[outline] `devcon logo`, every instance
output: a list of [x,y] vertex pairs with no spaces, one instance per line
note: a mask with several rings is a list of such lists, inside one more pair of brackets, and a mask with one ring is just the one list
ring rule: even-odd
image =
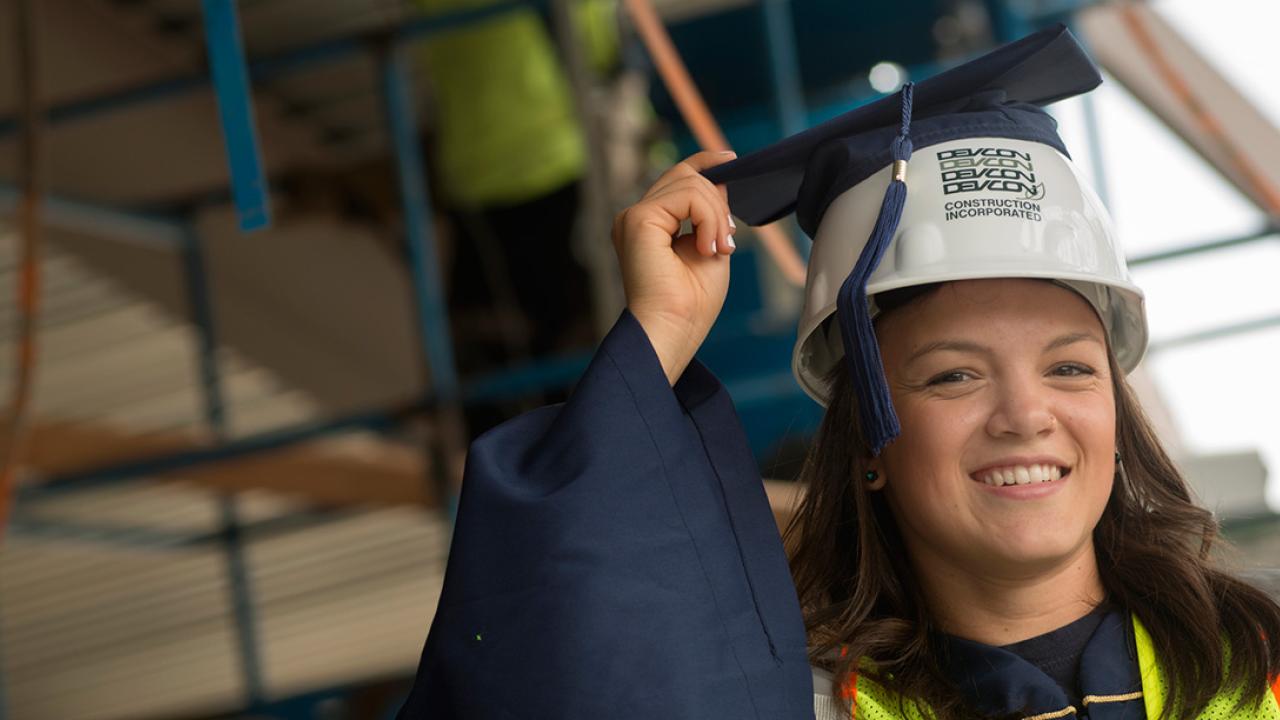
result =
[[948,195],[986,191],[1012,194],[1023,200],[1041,200],[1044,196],[1044,184],[1037,182],[1030,154],[1003,148],[979,147],[945,150],[937,153],[944,194]]

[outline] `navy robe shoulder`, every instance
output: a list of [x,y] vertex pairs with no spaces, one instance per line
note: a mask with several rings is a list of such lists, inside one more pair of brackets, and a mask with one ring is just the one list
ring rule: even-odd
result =
[[754,461],[727,392],[696,360],[672,390],[640,324],[625,311],[601,346],[568,403],[527,413],[479,437],[471,446],[442,593],[411,693],[399,716],[403,720],[465,718],[627,719],[732,717],[784,720],[813,718],[813,691],[801,615],[778,532]]

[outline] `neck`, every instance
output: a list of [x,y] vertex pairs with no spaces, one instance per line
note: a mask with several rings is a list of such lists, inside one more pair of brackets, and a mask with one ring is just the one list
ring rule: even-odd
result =
[[956,636],[995,646],[1011,644],[1052,631],[1086,615],[1100,604],[1105,596],[1092,544],[1088,543],[1076,554],[1049,567],[1018,571],[975,573],[948,563],[914,562],[915,568],[932,615],[942,630]]

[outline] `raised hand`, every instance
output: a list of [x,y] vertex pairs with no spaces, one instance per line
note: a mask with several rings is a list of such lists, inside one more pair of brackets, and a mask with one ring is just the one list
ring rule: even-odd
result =
[[[709,182],[699,171],[734,159],[734,153],[707,152],[692,155],[663,174],[638,202],[617,215],[613,225],[613,241],[621,266],[627,305],[648,335],[669,381],[674,384],[693,357],[715,321],[723,305],[729,282],[729,257],[735,248],[726,190]],[[678,235],[683,220],[691,220],[693,232]]]

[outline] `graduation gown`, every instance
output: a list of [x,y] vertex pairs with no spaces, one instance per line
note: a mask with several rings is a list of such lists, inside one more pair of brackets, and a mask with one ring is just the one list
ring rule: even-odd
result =
[[813,718],[813,690],[801,614],[777,528],[754,460],[726,390],[695,360],[672,389],[641,326],[624,310],[566,404],[542,408],[505,423],[477,439],[470,449],[443,589],[410,696],[398,717],[404,720],[541,718],[560,720],[614,718],[690,720],[720,717],[796,720]]

